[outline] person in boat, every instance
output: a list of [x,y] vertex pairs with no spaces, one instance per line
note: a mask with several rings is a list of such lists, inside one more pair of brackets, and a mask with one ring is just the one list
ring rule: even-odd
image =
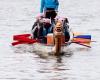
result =
[[45,26],[44,27],[43,34],[45,37],[48,33],[52,33],[53,31],[52,27],[54,26],[52,25],[55,17],[57,16],[58,7],[59,5],[59,1],[57,0],[41,0],[41,2],[40,13],[44,13],[44,15],[46,19],[50,19],[51,21],[48,22],[52,22],[48,24],[47,21]]
[[[36,26],[39,22],[39,26],[41,26],[41,27],[37,29],[37,27],[34,33],[34,38],[38,38],[36,37],[41,38],[43,39],[43,37],[45,37],[48,33],[52,33],[53,31],[52,27],[54,26],[52,25],[55,17],[57,16],[57,13],[59,5],[59,1],[57,0],[41,0],[40,12],[39,19],[37,19],[37,20],[33,26],[33,29],[35,25]],[[70,37],[69,36],[69,32],[67,31],[68,32],[65,31],[65,37],[67,34],[68,38],[67,36],[68,40],[66,41],[68,41]],[[43,23],[43,17],[45,19]],[[68,24],[68,20],[64,20],[67,21]],[[66,30],[68,29],[64,29]]]
[[[54,19],[57,15],[58,8],[59,4],[59,1],[57,0],[41,0],[40,13],[39,18],[38,16],[39,20],[38,18],[37,20],[34,24],[32,28],[32,30],[33,30],[35,26],[39,23],[39,26],[41,26],[40,30],[39,28],[39,33],[38,34],[36,33],[34,33],[34,37],[41,36],[46,36],[48,32],[49,33],[53,32],[52,27],[52,23]],[[42,19],[45,18],[45,20]],[[36,31],[37,32],[37,28]],[[41,19],[41,20],[40,21],[40,19]],[[44,21],[46,22],[43,22]],[[44,24],[43,25],[43,23],[44,23]]]

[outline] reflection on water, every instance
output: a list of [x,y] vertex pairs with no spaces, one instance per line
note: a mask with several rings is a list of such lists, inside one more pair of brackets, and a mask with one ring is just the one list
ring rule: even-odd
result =
[[[88,52],[91,50],[88,48],[83,47],[79,48],[81,47],[71,48],[66,49],[66,52],[64,52],[64,55],[57,57],[56,57],[52,55],[47,52],[48,50],[44,52],[43,51],[39,51],[39,48],[38,51],[34,51],[36,50],[32,49],[34,47],[31,45],[18,45],[20,46],[16,46],[13,50],[15,49],[15,55],[17,51],[17,53],[22,53],[27,54],[27,53],[31,54],[30,53],[36,57],[32,57],[34,58],[32,59],[36,61],[35,66],[36,64],[36,68],[35,73],[37,74],[33,74],[36,80],[48,80],[46,79],[53,80],[65,80],[69,79],[70,80],[70,79],[74,80],[75,79],[77,80],[77,78],[72,78],[74,77],[74,73],[72,74],[70,74],[70,72],[74,72],[73,71],[72,67],[73,65],[72,61],[70,65],[70,62],[71,58],[73,62],[72,56],[73,57],[76,51],[76,53],[79,52],[77,53],[82,52]],[[76,56],[76,60],[77,62],[77,58]],[[23,72],[23,70],[20,71]],[[39,77],[36,76],[38,75]],[[31,65],[33,65],[32,63]],[[25,70],[24,72],[26,72]]]
[[[18,45],[20,46],[13,47],[14,53],[20,55],[24,54],[23,55],[30,53],[29,54],[35,55],[34,56],[36,57],[32,57],[34,58],[32,59],[36,61],[35,66],[36,64],[36,68],[35,73],[37,74],[32,74],[35,76],[35,80],[49,80],[47,79],[52,80],[66,80],[67,79],[65,75],[64,74],[66,71],[71,70],[67,67],[66,66],[63,61],[63,56],[65,56],[67,58],[72,56],[72,52],[71,51],[64,53],[65,54],[59,57],[56,57],[50,54],[45,51],[45,53],[42,51],[35,51],[33,48],[32,50],[33,46],[31,45]],[[21,73],[25,72],[24,73],[28,71],[25,70],[20,70]],[[40,76],[40,78],[36,76],[36,75]],[[35,65],[33,64],[32,64],[30,65]],[[60,76],[65,76],[63,77]]]

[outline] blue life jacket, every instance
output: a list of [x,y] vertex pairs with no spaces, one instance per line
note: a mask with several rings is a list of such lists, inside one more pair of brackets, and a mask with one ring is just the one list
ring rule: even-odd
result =
[[41,0],[41,4],[40,13],[43,13],[43,9],[44,11],[48,8],[55,8],[53,9],[58,10],[59,3],[58,0]]

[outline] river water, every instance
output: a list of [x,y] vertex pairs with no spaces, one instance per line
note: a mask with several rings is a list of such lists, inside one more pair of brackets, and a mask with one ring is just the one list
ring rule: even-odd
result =
[[[100,0],[59,0],[60,2],[59,11],[58,15],[68,17],[69,21],[70,28],[71,28],[73,32],[81,32],[85,34],[91,34],[92,36],[92,40],[97,42],[90,43],[92,48],[87,48],[76,44],[72,44],[66,49],[65,50],[67,54],[68,55],[62,56],[63,57],[57,59],[57,58],[52,56],[48,56],[46,53],[47,49],[46,49],[42,47],[42,49],[44,52],[45,56],[40,55],[41,52],[36,52],[33,45],[20,45],[13,47],[11,44],[12,40],[12,36],[15,34],[30,33],[31,28],[35,20],[35,16],[39,13],[40,2],[37,0],[0,0],[0,80],[100,80],[100,52],[100,4]],[[37,48],[40,49],[40,47]]]

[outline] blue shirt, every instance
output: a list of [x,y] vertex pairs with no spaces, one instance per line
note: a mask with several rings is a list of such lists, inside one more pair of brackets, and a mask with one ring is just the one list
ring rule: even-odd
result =
[[40,13],[43,13],[43,10],[46,10],[46,8],[55,8],[53,9],[58,10],[59,3],[58,0],[41,0],[41,4]]

